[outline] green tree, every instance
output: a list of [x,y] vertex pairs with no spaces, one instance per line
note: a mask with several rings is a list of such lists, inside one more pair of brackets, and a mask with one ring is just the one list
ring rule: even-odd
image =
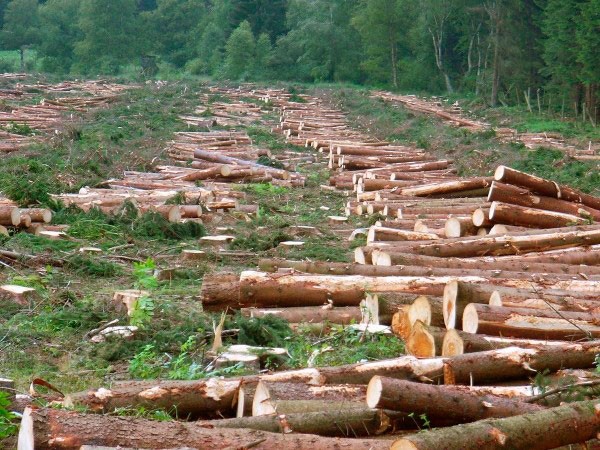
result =
[[411,26],[411,17],[409,4],[401,0],[361,0],[353,20],[354,25],[362,37],[364,43],[366,59],[361,63],[371,80],[388,83],[397,88],[399,84],[399,68],[398,63],[401,51],[400,47],[407,42],[407,32]]
[[232,33],[228,39],[225,48],[225,58],[223,71],[223,75],[227,78],[234,79],[246,78],[254,71],[254,61],[256,49],[256,44],[255,39],[248,21],[243,21]]
[[256,41],[255,56],[255,77],[261,79],[269,78],[270,74],[270,60],[272,52],[272,46],[268,33],[262,33]]
[[145,14],[147,29],[151,30],[150,34],[152,45],[152,50],[162,56],[177,67],[182,67],[189,61],[197,56],[197,43],[200,37],[200,31],[199,27],[205,15],[205,2],[201,0],[158,0],[157,8],[150,12]]
[[2,42],[5,49],[18,50],[20,54],[21,71],[25,71],[25,50],[29,47],[37,42],[39,38],[38,4],[37,0],[13,0],[7,6],[4,12],[4,22],[2,30]]
[[40,28],[40,39],[37,48],[38,54],[42,59],[42,69],[49,72],[68,73],[73,63],[75,42],[80,38],[80,32],[77,23],[77,19],[79,12],[80,0],[50,0],[39,7]]
[[95,70],[104,73],[117,73],[122,66],[131,62],[141,53],[143,36],[140,35],[142,31],[139,25],[139,16],[137,11],[136,0],[112,0],[108,2],[104,0],[82,0],[81,5],[79,24],[82,34],[82,39],[75,44],[75,54],[77,58],[75,66],[77,71],[88,74]]
[[597,94],[598,88],[600,85],[600,0],[588,0],[580,5],[581,14],[576,36],[578,45],[577,60],[581,66],[580,79],[584,84],[585,88],[585,103],[586,113],[593,119],[594,123],[600,118],[600,100]]
[[361,74],[357,68],[359,64],[360,44],[355,31],[351,26],[350,22],[354,8],[357,2],[353,0],[290,0],[287,15],[287,21],[290,32],[285,36],[278,40],[275,59],[278,63],[279,74],[286,78],[297,78],[324,81],[335,81],[342,80],[359,81]]

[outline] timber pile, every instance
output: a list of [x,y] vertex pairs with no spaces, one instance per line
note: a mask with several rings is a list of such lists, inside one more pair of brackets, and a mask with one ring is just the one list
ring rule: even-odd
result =
[[[51,221],[52,217],[52,211],[44,208],[19,208],[16,203],[4,197],[0,194],[0,234],[8,236],[10,231],[25,230],[32,233],[38,234],[43,231],[43,227]],[[54,233],[46,233],[47,237],[53,237]]]
[[465,117],[461,107],[456,103],[450,106],[446,105],[434,97],[430,100],[420,98],[414,95],[403,95],[393,94],[389,92],[378,91],[373,93],[373,97],[379,98],[392,103],[399,103],[413,111],[429,115],[433,115],[450,124],[474,132],[481,132],[492,129],[500,140],[507,142],[520,142],[527,148],[534,149],[542,147],[560,150],[575,159],[593,161],[600,161],[600,145],[589,143],[587,150],[568,143],[560,133],[552,132],[530,133],[519,133],[516,129],[506,128],[493,128],[490,124]]
[[[13,105],[12,110],[0,112],[0,145],[0,153],[7,153],[19,150],[28,146],[35,142],[46,139],[54,133],[58,132],[68,120],[73,120],[67,116],[73,112],[82,113],[94,108],[104,107],[115,100],[123,90],[130,87],[98,81],[84,81],[80,82],[64,82],[56,85],[46,84],[40,84],[30,85],[18,83],[13,90],[0,90],[0,98],[19,98],[31,95],[26,92],[43,92],[49,96],[41,100],[39,104],[30,105],[22,104]],[[68,94],[76,93],[80,96],[68,96],[53,98],[56,93]],[[23,135],[23,127],[27,128],[27,134]]]

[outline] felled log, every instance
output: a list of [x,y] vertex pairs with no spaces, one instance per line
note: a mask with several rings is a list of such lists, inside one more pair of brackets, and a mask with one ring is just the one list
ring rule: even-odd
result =
[[426,414],[429,419],[444,419],[454,424],[465,423],[493,417],[507,417],[544,410],[542,406],[498,396],[488,394],[483,391],[471,390],[465,386],[451,386],[427,384],[376,376],[370,381],[367,391],[367,405],[371,408],[376,408],[407,412],[411,412],[417,415]]
[[238,305],[240,284],[238,275],[229,273],[204,274],[200,293],[200,297],[202,301],[202,306],[204,311],[223,311],[230,307],[237,309]]
[[495,255],[509,255],[565,248],[576,246],[593,245],[600,244],[600,230],[592,228],[588,231],[577,231],[554,233],[550,231],[544,234],[518,236],[500,236],[459,238],[443,241],[435,241],[431,243],[415,244],[410,250],[416,253],[429,256],[456,257],[486,256]]
[[67,407],[82,406],[95,413],[105,413],[113,411],[118,408],[132,408],[143,407],[151,409],[163,409],[180,417],[217,417],[225,415],[233,415],[234,401],[240,384],[239,380],[232,380],[211,378],[207,380],[191,381],[174,381],[130,382],[114,386],[109,389],[102,388],[71,394],[65,398],[64,403]]
[[432,233],[423,233],[390,228],[378,227],[374,226],[369,228],[369,231],[367,235],[367,243],[377,241],[411,241],[434,240],[439,239],[439,237]]
[[420,320],[416,320],[411,326],[410,333],[406,339],[406,350],[408,354],[421,358],[431,358],[442,355],[442,346],[444,334],[444,330],[438,327],[430,327]]
[[598,342],[574,343],[567,347],[536,349],[523,349],[516,347],[509,347],[497,350],[465,354],[446,360],[444,364],[444,384],[478,384],[496,382],[502,380],[506,380],[523,378],[545,370],[554,371],[564,367],[577,368],[588,368],[593,366],[596,354],[600,351],[600,346]]
[[582,312],[562,311],[558,312],[550,308],[544,309],[517,307],[490,306],[483,304],[471,303],[465,307],[462,319],[462,329],[467,332],[521,338],[565,340],[594,337],[600,337],[600,314]]
[[319,437],[321,436],[290,433],[272,433],[261,431],[238,429],[208,428],[202,423],[175,421],[156,421],[136,418],[81,414],[76,412],[57,409],[39,409],[27,408],[23,415],[19,437],[19,450],[79,450],[82,445],[89,444],[113,447],[149,448],[181,447],[222,449],[227,448],[246,448],[251,447],[260,450],[292,448],[300,450],[322,450],[334,448],[344,448],[382,450],[389,448],[389,442],[384,441]]
[[445,182],[407,188],[400,188],[399,191],[402,195],[411,195],[421,197],[435,196],[440,195],[440,196],[459,193],[471,193],[463,196],[480,196],[484,192],[487,194],[493,178],[489,177],[481,177],[479,178],[470,178],[454,181]]
[[458,280],[452,280],[445,285],[443,296],[443,304],[442,308],[445,326],[450,329],[462,324],[463,311],[468,304],[475,303],[488,303],[491,294],[481,289],[476,285],[462,282]]
[[584,224],[588,222],[588,219],[568,214],[520,206],[494,201],[490,207],[489,212],[489,218],[492,223],[496,223],[534,228],[556,228],[579,224]]
[[277,413],[281,414],[315,412],[333,409],[349,409],[363,407],[366,396],[366,389],[364,385],[338,385],[312,386],[301,383],[273,383],[261,381],[257,385],[253,400],[252,411],[253,416],[269,415]]
[[552,181],[548,180],[509,168],[505,166],[499,166],[494,173],[494,179],[505,183],[526,188],[534,192],[539,194],[572,202],[580,203],[596,210],[600,210],[600,198],[595,197],[564,185],[560,185]]
[[273,315],[286,320],[291,323],[316,323],[327,322],[347,325],[351,323],[359,323],[362,318],[362,313],[360,307],[327,307],[315,306],[313,307],[298,307],[276,308],[242,308],[241,311],[242,316],[249,317],[264,317],[268,315]]
[[514,347],[540,349],[551,347],[562,347],[566,352],[572,343],[568,341],[555,341],[513,338],[470,333],[454,329],[448,329],[444,335],[442,345],[442,356],[449,357],[460,355],[467,353],[481,352],[509,347]]
[[452,427],[439,429],[403,437],[393,443],[391,450],[438,450],[444,448],[453,448],[465,450],[473,450],[506,448],[536,450],[549,449],[564,445],[580,443],[596,437],[600,422],[600,404],[597,399],[588,401],[578,402],[521,415],[499,419],[490,419]]
[[496,201],[518,205],[523,207],[540,209],[550,211],[568,214],[578,217],[586,217],[591,218],[595,221],[600,221],[600,210],[595,209],[585,205],[571,201],[567,201],[551,197],[542,196],[533,194],[527,189],[494,181],[491,186],[488,196],[488,201],[492,202]]
[[475,226],[471,218],[459,218],[453,217],[446,220],[444,227],[445,237],[451,238],[476,235],[478,227]]

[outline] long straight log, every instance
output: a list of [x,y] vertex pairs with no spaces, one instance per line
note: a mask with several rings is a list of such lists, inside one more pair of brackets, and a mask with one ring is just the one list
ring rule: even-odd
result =
[[555,448],[564,445],[580,443],[596,437],[600,424],[600,403],[597,399],[589,401],[578,402],[521,415],[499,419],[490,419],[452,427],[439,429],[404,437],[393,443],[391,450],[429,450],[450,449],[475,450],[509,448],[514,449],[542,450]]
[[76,412],[57,409],[39,409],[27,408],[23,415],[19,437],[19,450],[79,450],[81,446],[88,444],[113,447],[129,447],[139,449],[180,448],[184,447],[202,449],[249,448],[260,450],[282,449],[291,448],[301,450],[328,450],[334,448],[344,448],[382,450],[389,448],[389,442],[384,441],[343,438],[330,438],[313,435],[290,433],[273,433],[252,430],[219,428],[207,428],[205,423],[174,421],[156,421],[136,418],[81,414]]
[[552,181],[548,180],[515,170],[505,166],[499,166],[494,173],[494,179],[505,183],[526,188],[539,194],[572,202],[580,203],[596,210],[600,210],[600,198],[595,197],[564,185],[560,185]]
[[563,351],[567,351],[572,343],[567,341],[555,341],[511,338],[495,336],[489,336],[481,334],[474,334],[454,329],[450,329],[445,332],[442,344],[442,356],[449,357],[460,355],[467,353],[482,352],[504,348],[511,347],[529,348],[540,349],[551,347],[562,347]]
[[462,329],[467,332],[520,338],[566,340],[572,340],[581,338],[600,337],[600,314],[589,313],[585,312],[557,311],[550,308],[546,309],[506,307],[472,303],[465,307],[462,319]]
[[600,221],[600,210],[594,209],[582,204],[558,199],[556,198],[537,195],[533,194],[529,190],[506,184],[494,181],[491,186],[488,198],[489,202],[497,201],[517,205],[524,207],[540,209],[573,215],[579,217],[587,217],[591,218],[595,221]]
[[507,417],[544,410],[542,406],[498,396],[487,394],[483,391],[472,390],[464,386],[433,385],[376,376],[369,383],[367,391],[367,405],[371,408],[387,409],[412,413],[416,415],[426,414],[428,418],[437,419],[445,419],[454,424],[473,422],[481,419]]
[[446,182],[427,185],[409,188],[401,188],[399,190],[402,195],[410,195],[428,197],[426,196],[452,194],[483,189],[488,189],[494,179],[490,177],[482,177],[480,178],[473,178]]
[[567,248],[577,246],[595,245],[600,244],[600,230],[592,228],[588,231],[578,231],[555,233],[550,232],[543,234],[526,236],[502,236],[458,238],[444,241],[435,241],[431,243],[416,244],[410,248],[412,252],[428,256],[455,257],[462,257],[500,255],[509,255],[540,251]]
[[534,228],[556,228],[579,224],[581,225],[587,223],[588,219],[568,214],[525,207],[494,201],[490,207],[489,214],[489,218],[492,223],[496,223]]
[[232,416],[235,398],[240,384],[240,380],[223,380],[212,378],[207,380],[191,381],[157,381],[150,384],[146,382],[132,382],[122,385],[116,385],[109,389],[103,388],[70,394],[64,400],[65,406],[85,406],[90,412],[103,413],[111,412],[119,408],[133,408],[144,407],[150,409],[163,409],[181,418],[188,417],[213,417]]
[[587,343],[574,343],[566,347],[538,349],[523,349],[516,347],[509,347],[497,350],[465,354],[448,359],[444,364],[444,384],[481,384],[497,382],[503,380],[520,379],[533,376],[538,372],[548,371],[553,372],[565,367],[585,369],[593,366],[596,354],[600,351],[600,344],[596,341]]
[[268,315],[276,316],[284,319],[291,323],[317,323],[328,322],[338,324],[348,325],[352,323],[360,323],[362,316],[361,309],[357,306],[330,308],[316,307],[298,307],[276,308],[242,308],[241,311],[242,316],[249,317],[265,317]]

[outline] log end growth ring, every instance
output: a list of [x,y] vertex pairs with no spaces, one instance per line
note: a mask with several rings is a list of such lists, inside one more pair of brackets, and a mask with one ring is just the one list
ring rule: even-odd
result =
[[367,406],[370,408],[376,408],[380,400],[383,388],[382,384],[381,377],[376,375],[372,377],[368,385],[367,390],[366,396]]

